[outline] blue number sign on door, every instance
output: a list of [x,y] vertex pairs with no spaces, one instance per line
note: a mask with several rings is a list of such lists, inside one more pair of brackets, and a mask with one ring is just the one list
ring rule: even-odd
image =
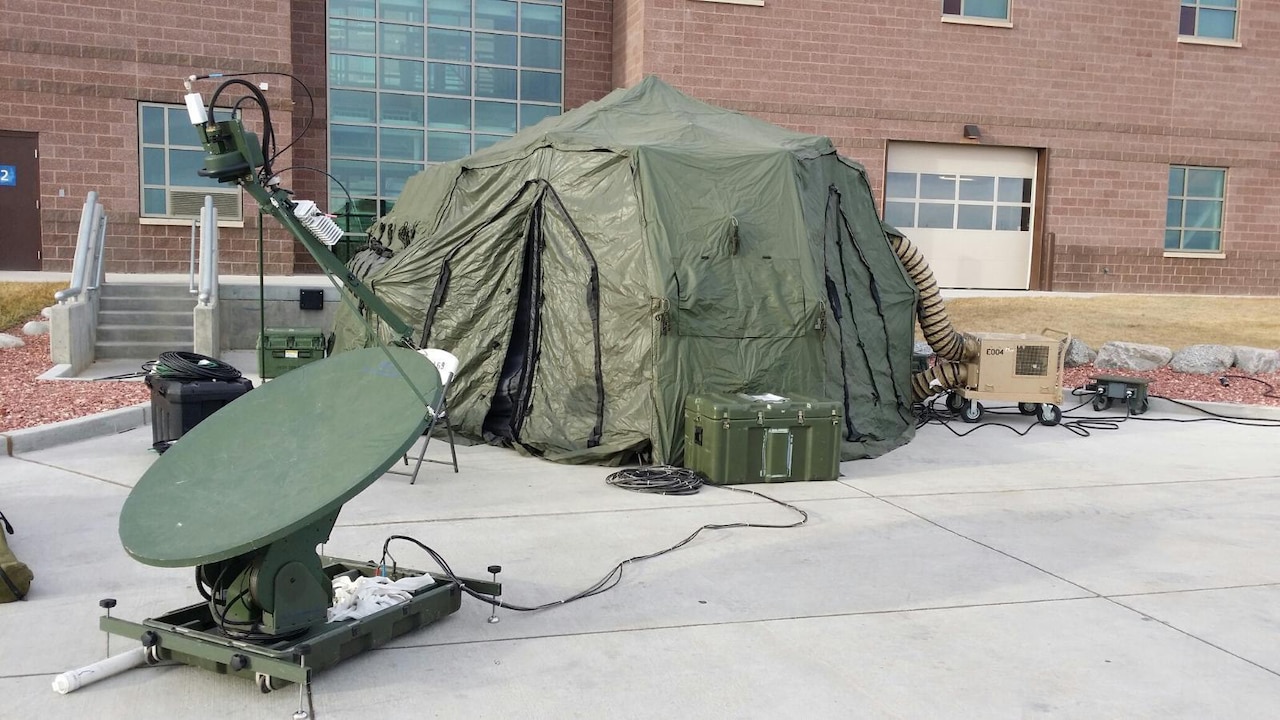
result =
[[9,165],[0,165],[0,186],[16,186],[16,170],[15,166]]

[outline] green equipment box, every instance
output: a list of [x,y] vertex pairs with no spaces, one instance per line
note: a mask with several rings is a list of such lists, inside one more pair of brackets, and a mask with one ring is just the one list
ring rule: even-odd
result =
[[325,357],[326,343],[323,331],[318,328],[265,328],[265,340],[260,336],[257,348],[259,352],[260,377],[264,379],[274,378],[284,373]]
[[824,480],[835,480],[839,474],[840,435],[843,421],[840,403],[793,395],[709,393],[687,396],[685,407],[685,467],[704,474],[710,484],[724,484]]

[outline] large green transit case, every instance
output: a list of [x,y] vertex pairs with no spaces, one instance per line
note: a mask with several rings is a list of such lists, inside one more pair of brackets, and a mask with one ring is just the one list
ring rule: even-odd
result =
[[685,467],[703,473],[711,484],[732,484],[836,479],[839,474],[840,437],[843,421],[840,403],[795,395],[710,393],[687,396],[685,406]]
[[8,546],[6,535],[14,533],[12,527],[4,516],[0,513],[0,603],[10,602],[21,599],[25,596],[34,577],[28,566],[18,560]]
[[259,337],[257,349],[261,352],[259,374],[261,378],[268,379],[278,377],[288,371],[324,358],[326,353],[326,340],[323,332],[320,328],[307,327],[303,328],[266,328],[264,335]]

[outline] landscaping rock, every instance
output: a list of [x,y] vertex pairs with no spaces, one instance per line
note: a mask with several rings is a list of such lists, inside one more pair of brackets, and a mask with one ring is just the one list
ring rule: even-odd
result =
[[1098,356],[1098,353],[1090,348],[1087,344],[1077,339],[1072,338],[1065,352],[1064,367],[1077,367],[1093,363]]
[[1274,373],[1280,371],[1280,351],[1252,347],[1238,346],[1232,348],[1235,355],[1235,367],[1242,372],[1254,374]]
[[16,348],[25,346],[25,342],[19,338],[5,333],[0,333],[0,349]]
[[47,320],[51,320],[51,313],[53,308],[51,305],[50,307],[46,307],[42,309],[41,313],[41,317]]
[[1220,373],[1231,367],[1235,360],[1235,353],[1230,347],[1210,344],[1199,344],[1186,347],[1176,351],[1170,362],[1170,368],[1177,372],[1196,374],[1211,374]]
[[926,341],[915,341],[913,348],[913,354],[916,355],[933,356],[935,353]]
[[1167,365],[1173,356],[1173,352],[1168,348],[1160,346],[1112,341],[1106,343],[1099,349],[1094,365],[1101,369],[1114,369],[1132,371],[1146,371],[1158,369]]
[[44,335],[49,333],[49,323],[40,321],[30,321],[23,325],[23,334],[30,336]]

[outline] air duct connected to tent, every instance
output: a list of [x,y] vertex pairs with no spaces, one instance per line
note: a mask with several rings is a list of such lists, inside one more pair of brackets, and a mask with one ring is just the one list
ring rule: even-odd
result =
[[937,363],[926,371],[912,375],[913,402],[921,402],[936,394],[964,385],[967,378],[966,363],[977,360],[979,346],[977,339],[954,328],[948,315],[935,278],[922,252],[900,233],[890,228],[885,228],[891,245],[920,294],[917,307],[917,319],[926,341],[939,358],[946,361]]
[[938,358],[933,367],[912,376],[913,402],[919,403],[948,390],[947,406],[967,422],[976,422],[984,412],[980,401],[1015,402],[1021,414],[1034,415],[1042,425],[1057,425],[1062,419],[1062,375],[1066,349],[1070,342],[1070,333],[1045,328],[1043,335],[988,333],[961,333],[953,327],[938,289],[938,284],[921,251],[895,229],[885,226],[890,244],[919,293],[917,316],[922,333]]

